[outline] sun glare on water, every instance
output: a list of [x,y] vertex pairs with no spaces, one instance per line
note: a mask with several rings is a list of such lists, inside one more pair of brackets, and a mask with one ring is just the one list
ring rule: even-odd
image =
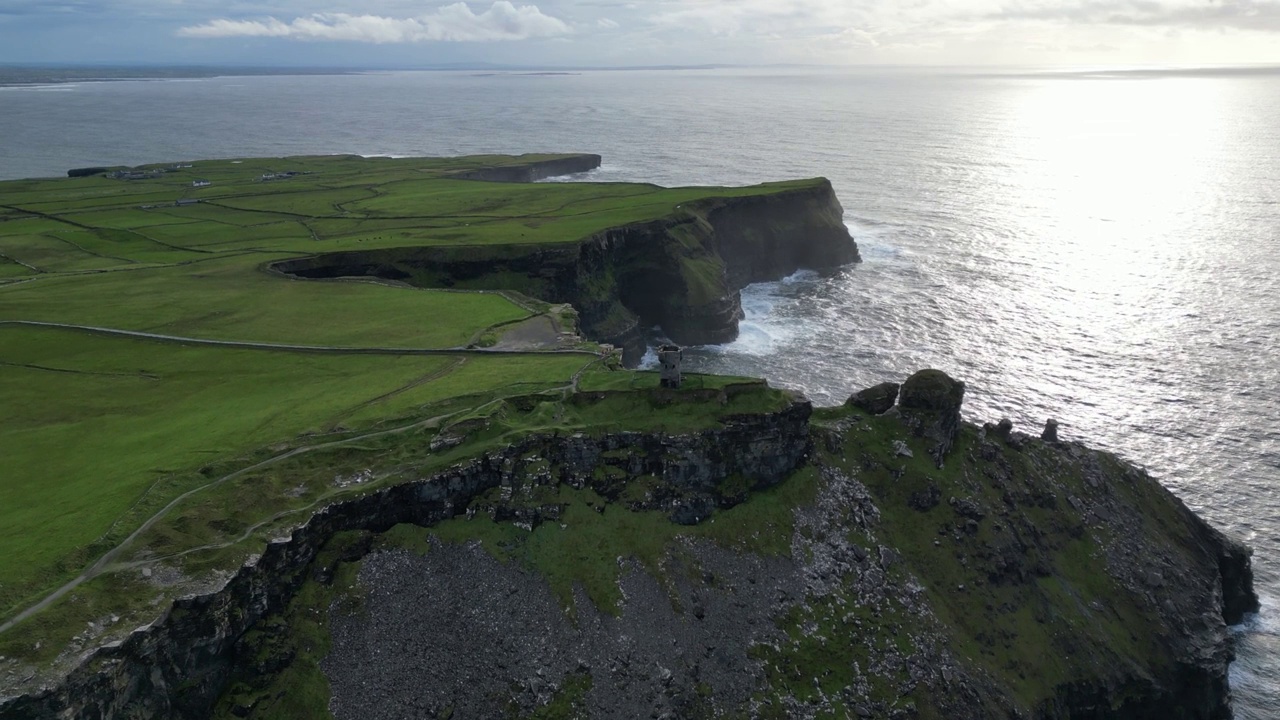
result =
[[989,191],[1014,230],[1010,253],[1035,252],[1024,261],[1036,270],[1025,278],[1026,291],[1046,305],[1068,333],[1087,339],[1099,323],[1112,326],[1107,336],[1139,344],[1163,333],[1178,332],[1176,318],[1195,312],[1189,291],[1203,254],[1217,251],[1189,228],[1220,212],[1225,146],[1233,141],[1234,130],[1224,101],[1232,86],[1193,78],[1156,79],[1068,79],[1026,86],[1001,116],[1005,153],[1017,161],[994,171]]

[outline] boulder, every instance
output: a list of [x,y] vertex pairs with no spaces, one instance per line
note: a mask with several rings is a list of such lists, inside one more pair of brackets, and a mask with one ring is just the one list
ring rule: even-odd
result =
[[926,369],[913,374],[902,384],[899,395],[899,408],[902,420],[915,435],[934,441],[928,451],[940,469],[945,457],[950,450],[959,432],[961,423],[960,411],[965,389],[964,383],[953,379],[940,370]]
[[854,394],[847,400],[846,404],[863,410],[874,415],[882,414],[892,408],[898,399],[900,385],[892,382],[885,382],[862,390]]
[[944,372],[934,369],[926,369],[917,372],[909,377],[901,386],[899,402],[903,410],[926,410],[958,413],[962,403],[966,384],[951,378]]
[[983,427],[987,434],[993,436],[1006,443],[1010,441],[1013,428],[1013,422],[1007,418],[1002,418],[997,424],[985,423]]

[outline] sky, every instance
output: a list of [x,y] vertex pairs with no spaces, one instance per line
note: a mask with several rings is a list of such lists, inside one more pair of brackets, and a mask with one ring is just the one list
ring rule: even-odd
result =
[[66,63],[369,67],[404,67],[482,63],[575,67],[655,65],[737,64],[1106,66],[1203,66],[1280,63],[1280,0],[661,0],[641,2],[610,0],[485,0],[466,2],[403,0],[0,0],[0,63]]

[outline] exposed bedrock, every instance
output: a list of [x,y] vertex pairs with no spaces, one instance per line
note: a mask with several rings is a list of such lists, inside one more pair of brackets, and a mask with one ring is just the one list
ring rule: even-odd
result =
[[860,260],[857,246],[843,222],[843,212],[829,182],[821,180],[805,186],[759,196],[712,199],[687,203],[663,219],[604,230],[576,243],[529,245],[400,248],[360,252],[335,253],[275,263],[275,270],[302,277],[378,276],[424,287],[514,290],[548,302],[571,303],[578,309],[583,333],[593,340],[622,347],[626,364],[637,363],[645,347],[644,330],[657,325],[670,339],[683,344],[719,344],[735,340],[742,315],[739,291],[749,283],[780,279],[800,269],[830,269]]

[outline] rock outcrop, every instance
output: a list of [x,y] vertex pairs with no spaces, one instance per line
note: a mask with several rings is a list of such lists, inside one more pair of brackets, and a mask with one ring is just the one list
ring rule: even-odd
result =
[[930,440],[929,453],[940,469],[943,465],[944,459],[950,451],[960,429],[961,421],[960,411],[966,385],[951,378],[940,370],[926,369],[913,374],[902,384],[899,401],[899,412],[904,421],[918,437]]
[[899,383],[886,382],[860,391],[854,394],[846,401],[847,405],[866,411],[873,415],[878,415],[886,412],[893,408],[897,402],[900,387]]

